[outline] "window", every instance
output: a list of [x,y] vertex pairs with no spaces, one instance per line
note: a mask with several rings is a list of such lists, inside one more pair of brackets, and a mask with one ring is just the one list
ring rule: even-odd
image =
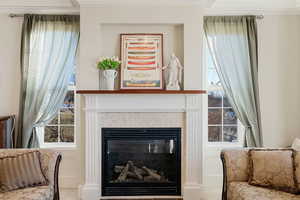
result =
[[61,146],[65,147],[75,145],[75,98],[74,98],[76,90],[75,83],[75,71],[69,80],[68,91],[64,101],[63,105],[57,114],[55,118],[44,127],[41,127],[39,130],[41,131],[40,138],[42,147]]
[[208,143],[235,143],[237,144],[241,142],[241,137],[238,135],[241,131],[241,125],[237,118],[235,113],[232,108],[225,94],[221,83],[213,62],[212,57],[209,52],[207,47],[205,50],[205,58],[207,69],[207,79],[208,91],[207,108],[208,108],[207,112],[208,122]]

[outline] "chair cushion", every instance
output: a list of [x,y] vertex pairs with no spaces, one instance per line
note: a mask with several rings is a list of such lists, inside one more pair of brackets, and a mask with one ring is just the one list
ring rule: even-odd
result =
[[21,189],[11,191],[3,193],[0,193],[0,199],[7,200],[53,200],[53,198],[51,194],[51,190],[49,186],[38,186],[36,187],[32,187]]
[[292,193],[297,193],[298,191],[295,173],[295,169],[293,156],[294,152],[292,149],[251,149],[249,152],[249,164],[250,168],[249,172],[249,184],[253,185],[258,186],[266,187]]
[[47,182],[42,172],[40,160],[40,152],[36,151],[18,155],[3,157],[0,158],[0,192],[5,192],[13,190],[27,187],[34,186],[46,185]]
[[228,200],[300,200],[300,195],[297,195],[284,192],[276,190],[266,188],[250,185],[246,182],[230,182],[228,186]]

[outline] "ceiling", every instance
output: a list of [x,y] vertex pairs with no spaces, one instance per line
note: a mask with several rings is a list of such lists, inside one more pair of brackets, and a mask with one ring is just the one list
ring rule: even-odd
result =
[[256,13],[268,15],[269,14],[282,14],[287,15],[300,14],[300,0],[206,0],[206,14],[217,14],[222,13],[220,14],[229,13],[250,13],[248,14]]
[[0,6],[3,7],[57,7],[71,7],[75,6],[76,0],[1,0],[0,2]]
[[57,11],[62,11],[79,12],[79,5],[87,5],[120,4],[126,4],[130,5],[135,4],[152,4],[159,5],[166,4],[171,5],[178,4],[182,5],[189,4],[204,4],[207,12],[222,11],[222,10],[241,11],[272,11],[270,10],[277,11],[283,10],[286,11],[294,11],[300,9],[300,0],[0,0],[0,11],[12,11],[16,12],[33,11],[44,11],[46,12],[50,10]]
[[213,4],[212,5],[213,8],[223,8],[242,9],[284,9],[295,8],[296,6],[296,0],[215,0]]
[[0,0],[0,12],[13,12],[17,13],[22,12],[48,12],[52,10],[52,11],[63,12],[67,11],[74,12],[79,11],[79,5],[77,1],[78,0]]

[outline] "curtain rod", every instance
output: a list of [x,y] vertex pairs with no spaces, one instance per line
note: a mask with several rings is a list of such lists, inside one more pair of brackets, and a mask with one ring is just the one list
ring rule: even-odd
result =
[[213,14],[208,14],[203,16],[226,16],[224,17],[229,16],[255,16],[257,20],[258,19],[261,20],[262,18],[263,20],[265,16],[263,15],[248,15],[250,14],[246,15],[229,15],[227,14],[223,15],[217,14],[211,13]]
[[[18,14],[10,13],[8,16],[12,18],[20,17],[24,17],[24,14]],[[69,14],[65,14],[63,15],[67,15]],[[75,14],[75,13],[74,12],[74,14]]]
[[[13,18],[18,17],[24,17],[24,14],[15,14],[11,13],[10,12],[9,17]],[[256,18],[260,20],[263,19],[264,19],[264,15],[256,15]]]
[[11,13],[10,12],[9,17],[13,18],[18,17],[24,17],[24,14],[15,14]]

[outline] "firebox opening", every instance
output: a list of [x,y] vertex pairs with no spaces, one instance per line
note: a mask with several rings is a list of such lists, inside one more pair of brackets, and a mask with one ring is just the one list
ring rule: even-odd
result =
[[102,134],[102,196],[121,196],[150,195],[181,195],[181,128],[102,128]]

